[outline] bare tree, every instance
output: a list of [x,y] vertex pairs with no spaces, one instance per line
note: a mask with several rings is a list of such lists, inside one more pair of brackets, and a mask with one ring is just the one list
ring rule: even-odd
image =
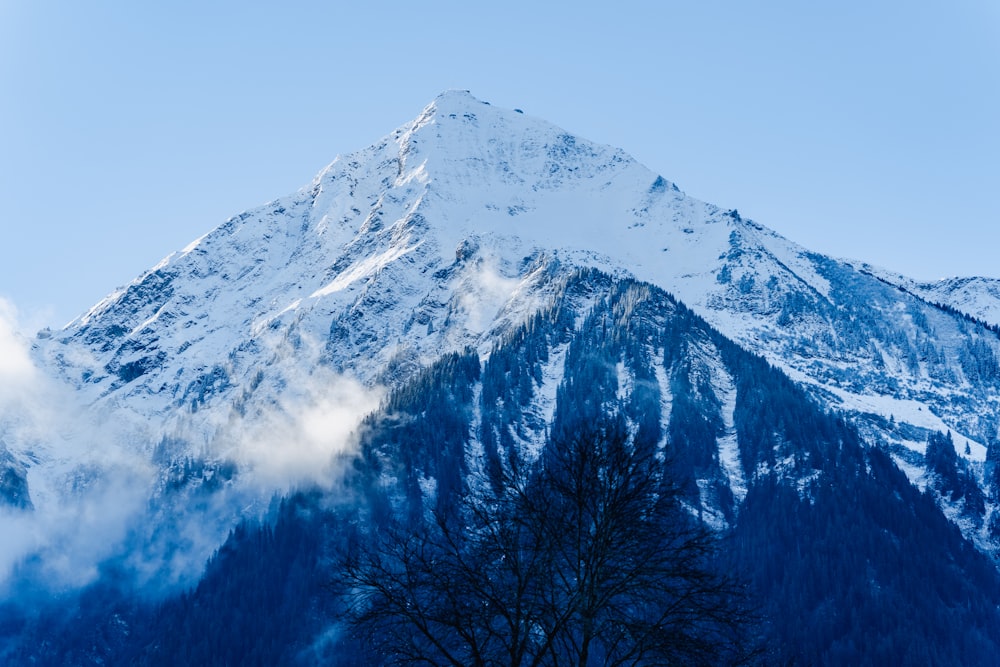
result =
[[662,461],[652,452],[637,451],[622,421],[614,420],[593,431],[551,442],[540,459],[526,471],[507,471],[500,493],[468,494],[454,511],[433,513],[431,520],[411,525],[392,523],[362,540],[343,568],[352,593],[353,625],[390,664],[550,666],[575,665],[719,664],[746,662],[752,654],[739,641],[747,620],[738,586],[713,568],[714,536],[683,507]]

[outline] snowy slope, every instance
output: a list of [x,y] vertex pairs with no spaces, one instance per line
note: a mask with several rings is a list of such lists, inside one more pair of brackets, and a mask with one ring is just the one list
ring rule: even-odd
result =
[[916,283],[910,290],[931,302],[945,304],[993,326],[1000,326],[1000,280],[992,278],[974,277],[944,279],[930,283]]
[[931,282],[920,282],[899,274],[864,263],[855,263],[856,268],[897,286],[933,304],[943,305],[994,327],[1000,326],[1000,279],[984,277],[964,277],[944,278]]

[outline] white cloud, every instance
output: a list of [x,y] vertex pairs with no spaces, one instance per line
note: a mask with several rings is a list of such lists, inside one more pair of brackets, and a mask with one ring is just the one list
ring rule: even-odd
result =
[[52,378],[33,364],[29,339],[20,333],[16,308],[0,298],[0,439],[25,469],[33,510],[0,507],[0,590],[26,562],[35,581],[54,590],[74,589],[96,580],[101,562],[118,557],[140,584],[190,584],[235,523],[264,509],[273,494],[311,485],[333,488],[340,479],[340,466],[358,450],[357,429],[364,417],[377,408],[385,392],[325,369],[318,362],[323,346],[304,339],[291,348],[286,341],[275,347],[273,359],[303,355],[318,361],[309,377],[283,377],[278,362],[267,375],[276,385],[263,392],[247,418],[234,418],[226,406],[185,416],[179,423],[195,419],[179,431],[195,438],[188,456],[201,449],[209,464],[220,459],[237,463],[238,477],[192,505],[184,500],[198,489],[182,490],[169,498],[156,496],[161,472],[148,455],[164,425],[150,424],[133,413],[110,409],[98,411],[83,403],[75,389]]
[[460,298],[460,303],[466,314],[466,327],[471,331],[479,333],[492,323],[497,313],[511,298],[520,285],[521,279],[504,276],[500,271],[495,258],[489,257],[482,260],[473,273],[466,279]]
[[287,490],[297,486],[314,484],[329,488],[336,480],[339,462],[357,450],[357,430],[363,418],[377,408],[384,394],[380,388],[368,388],[352,378],[320,370],[283,398],[280,403],[253,421],[242,425],[231,437],[236,438],[234,459],[249,468],[256,484],[275,490]]
[[17,321],[17,311],[13,304],[0,296],[0,405],[17,397],[23,390],[28,389],[37,379],[37,374],[29,356],[27,340],[18,332]]
[[[43,476],[33,475],[29,479],[37,484],[33,490],[37,492],[34,510],[27,512],[7,509],[0,511],[0,533],[6,537],[0,544],[0,581],[4,581],[27,556],[33,556],[34,567],[45,585],[56,590],[83,586],[98,578],[98,563],[115,555],[125,539],[132,523],[144,509],[149,478],[148,469],[133,459],[114,464],[102,462],[100,467],[81,465],[70,468],[62,475]],[[78,488],[72,489],[72,482],[77,482]]]
[[29,339],[23,335],[17,310],[10,301],[0,298],[0,440],[26,476],[33,509],[27,511],[11,507],[0,508],[0,582],[6,581],[17,566],[30,556],[45,584],[56,589],[83,585],[96,578],[98,562],[112,555],[125,538],[132,522],[144,509],[152,479],[150,466],[143,458],[119,444],[127,440],[118,437],[118,427],[113,420],[99,420],[81,404],[72,389],[47,377],[32,362]]

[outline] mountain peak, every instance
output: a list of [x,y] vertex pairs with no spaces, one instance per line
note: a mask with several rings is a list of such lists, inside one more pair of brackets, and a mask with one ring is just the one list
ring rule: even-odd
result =
[[469,90],[459,89],[447,89],[437,96],[432,104],[439,104],[443,105],[454,104],[462,104],[471,105],[475,104],[482,105],[488,105],[488,103],[476,98]]
[[466,114],[473,115],[484,107],[490,107],[489,103],[481,100],[472,95],[470,91],[458,89],[450,89],[442,92],[424,107],[420,115],[413,121],[396,132],[414,131],[438,119],[447,118],[466,117]]
[[412,170],[423,170],[439,182],[448,181],[462,189],[465,200],[471,195],[489,194],[493,199],[512,188],[532,192],[564,188],[572,183],[579,184],[599,180],[593,187],[601,187],[626,171],[638,170],[645,189],[656,177],[622,150],[587,140],[545,120],[526,115],[519,110],[496,107],[464,90],[448,90],[436,97],[415,120],[396,130],[392,138],[399,147],[401,181],[410,180],[405,175]]

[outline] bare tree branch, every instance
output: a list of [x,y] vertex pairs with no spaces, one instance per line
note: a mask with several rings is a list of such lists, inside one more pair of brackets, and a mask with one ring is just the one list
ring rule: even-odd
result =
[[345,579],[351,586],[353,622],[390,664],[421,664],[541,666],[575,665],[716,664],[745,661],[753,654],[740,645],[740,632],[750,618],[740,605],[740,589],[731,579],[718,575],[712,567],[715,537],[682,506],[666,465],[649,452],[636,451],[622,420],[611,420],[590,432],[551,442],[535,466],[518,466],[516,472],[501,472],[500,492],[466,493],[457,509],[432,512],[432,520],[407,524],[393,522],[360,542],[359,552],[344,562]]

